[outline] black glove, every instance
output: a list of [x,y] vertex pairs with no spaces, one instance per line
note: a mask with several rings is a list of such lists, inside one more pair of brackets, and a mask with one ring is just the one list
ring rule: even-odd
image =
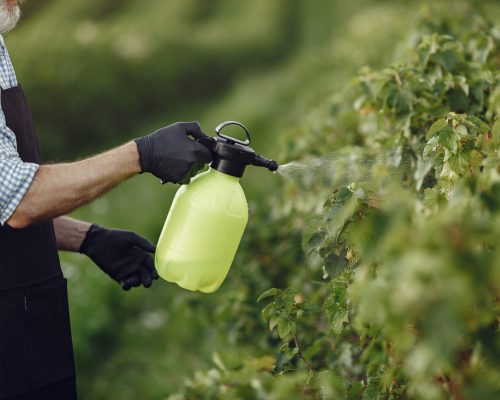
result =
[[147,136],[139,138],[135,140],[139,153],[142,172],[149,172],[159,178],[164,182],[169,182],[187,184],[192,177],[208,163],[212,161],[212,156],[209,150],[204,146],[196,141],[189,138],[188,135],[192,136],[195,140],[205,136],[197,122],[179,122],[161,129]]
[[132,232],[103,228],[97,225],[93,224],[89,229],[79,249],[80,253],[87,255],[96,265],[121,285],[124,290],[128,290],[132,287],[137,287],[142,283],[144,287],[148,288],[152,285],[152,281],[158,279],[158,275],[154,265],[154,261],[150,253],[155,253],[155,246],[140,236]]

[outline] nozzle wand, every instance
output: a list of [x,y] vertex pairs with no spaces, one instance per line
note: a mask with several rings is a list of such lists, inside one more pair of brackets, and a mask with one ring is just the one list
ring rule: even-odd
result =
[[271,171],[273,171],[273,172],[277,170],[279,166],[277,162],[276,161],[267,159],[259,155],[256,155],[254,161],[253,159],[252,165],[266,168]]

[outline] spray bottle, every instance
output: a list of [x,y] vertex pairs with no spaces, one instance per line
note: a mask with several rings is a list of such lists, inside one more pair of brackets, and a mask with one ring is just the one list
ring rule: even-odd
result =
[[[278,168],[278,163],[260,156],[249,146],[251,142],[250,133],[244,125],[235,121],[226,121],[215,128],[217,137],[202,137],[197,140],[212,152],[213,160],[208,170],[194,177],[188,185],[184,185],[177,191],[159,239],[155,259],[156,268],[160,276],[167,281],[173,282],[188,290],[209,293],[218,289],[227,275],[236,253],[248,220],[248,206],[246,197],[239,181],[248,165],[263,167],[275,172]],[[242,128],[247,136],[245,141],[224,135],[221,130],[230,125],[236,125]]]

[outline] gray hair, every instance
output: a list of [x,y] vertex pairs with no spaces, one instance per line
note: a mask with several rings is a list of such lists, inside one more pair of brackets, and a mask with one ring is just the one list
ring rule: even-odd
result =
[[0,0],[0,34],[6,33],[14,28],[18,22],[21,16],[20,6],[17,3],[15,6],[7,4],[7,0]]

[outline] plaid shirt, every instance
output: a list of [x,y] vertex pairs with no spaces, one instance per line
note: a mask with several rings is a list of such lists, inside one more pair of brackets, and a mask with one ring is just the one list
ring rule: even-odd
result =
[[[24,196],[30,185],[39,167],[37,164],[23,162],[20,158],[18,153],[15,134],[8,128],[4,114],[0,106],[0,224],[3,225],[12,215]],[[0,88],[5,89],[17,86],[17,79],[7,50],[4,43],[3,37],[0,34]]]

